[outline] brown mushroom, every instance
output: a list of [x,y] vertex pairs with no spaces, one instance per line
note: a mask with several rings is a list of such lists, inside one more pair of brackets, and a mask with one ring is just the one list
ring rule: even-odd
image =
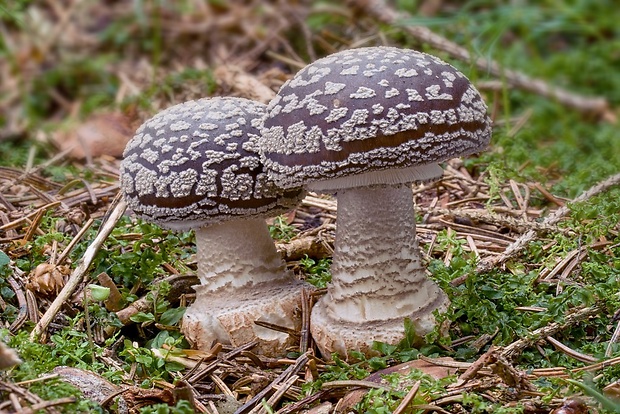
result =
[[139,217],[173,230],[196,230],[198,273],[201,285],[196,287],[196,300],[186,311],[181,328],[188,339],[201,349],[208,349],[215,340],[237,346],[258,339],[260,353],[277,355],[294,342],[294,338],[287,334],[256,325],[254,321],[259,320],[295,330],[300,328],[300,293],[305,285],[288,272],[268,232],[265,217],[279,214],[295,206],[303,195],[301,188],[280,191],[263,171],[257,150],[260,123],[265,111],[265,105],[245,99],[217,97],[186,102],[166,109],[144,123],[127,146],[121,166],[122,190],[129,206]]
[[334,351],[346,356],[348,350],[358,350],[371,355],[373,341],[396,343],[404,336],[404,318],[411,318],[419,341],[436,326],[433,312],[445,310],[450,301],[436,284],[425,276],[415,235],[414,205],[410,184],[436,179],[442,175],[441,161],[478,152],[487,146],[492,132],[486,106],[479,93],[463,74],[438,58],[420,52],[389,47],[370,47],[339,52],[318,60],[300,71],[282,87],[267,109],[261,145],[264,166],[281,188],[295,188],[302,185],[313,191],[337,193],[338,205],[337,229],[332,269],[332,281],[327,293],[313,308],[310,330],[322,353],[327,356]]

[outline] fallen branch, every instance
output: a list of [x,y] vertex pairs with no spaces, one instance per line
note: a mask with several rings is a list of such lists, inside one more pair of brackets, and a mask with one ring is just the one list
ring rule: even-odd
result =
[[282,385],[290,378],[296,375],[300,370],[304,368],[309,359],[310,351],[309,351],[299,356],[294,364],[290,366],[284,371],[268,386],[259,392],[252,398],[242,406],[235,411],[235,414],[242,414],[254,409],[270,392],[277,390],[278,386]]
[[[500,266],[523,250],[536,236],[536,230],[530,229],[509,245],[501,255],[488,257],[480,261],[476,269],[476,273],[487,273],[498,266]],[[592,187],[571,201],[571,203],[577,203],[585,201],[615,186],[620,184],[620,173],[608,178]],[[541,225],[546,227],[555,225],[570,212],[570,208],[566,205],[559,208],[544,219]],[[468,274],[455,279],[450,283],[454,286],[458,286],[466,281]]]
[[571,108],[587,114],[592,114],[611,122],[615,121],[615,116],[611,110],[606,99],[599,97],[586,97],[549,84],[542,80],[530,77],[518,71],[503,68],[498,62],[481,57],[475,57],[465,48],[439,35],[428,28],[423,26],[403,25],[402,21],[411,17],[406,13],[398,13],[383,0],[348,0],[350,7],[357,9],[383,23],[392,26],[400,26],[409,34],[422,42],[428,43],[432,47],[445,52],[453,58],[469,63],[473,63],[480,70],[505,80],[511,86],[555,100]]
[[500,214],[492,211],[480,209],[461,209],[437,208],[431,208],[419,207],[425,213],[438,214],[452,217],[465,218],[475,222],[482,222],[491,224],[500,227],[506,227],[518,233],[524,233],[529,230],[533,230],[538,233],[561,233],[565,234],[570,233],[570,229],[559,228],[556,226],[523,219]]
[[[193,292],[192,286],[201,284],[200,283],[196,275],[172,275],[161,280],[155,283],[167,282],[172,286],[166,297],[166,299],[172,302],[179,299],[182,294]],[[132,322],[130,317],[140,312],[147,312],[151,310],[153,305],[151,300],[145,295],[124,308],[116,312],[118,318],[123,325],[127,325]],[[110,334],[114,332],[117,328],[111,327],[110,332],[105,331]]]
[[38,340],[45,331],[62,307],[70,298],[78,286],[84,279],[90,266],[93,261],[95,256],[107,238],[114,228],[126,209],[126,203],[119,197],[116,204],[112,204],[113,208],[107,217],[103,222],[97,235],[91,244],[87,249],[67,282],[63,288],[34,328],[29,338],[33,341]]
[[321,237],[311,236],[306,236],[308,237],[297,238],[285,243],[277,242],[275,247],[285,261],[289,261],[298,260],[306,256],[316,258],[321,258],[330,257],[333,253],[333,251],[329,244],[333,240],[325,240]]
[[564,330],[602,312],[603,308],[599,305],[595,305],[591,307],[582,308],[567,315],[562,323],[556,322],[551,323],[532,332],[527,336],[516,341],[505,347],[501,351],[501,356],[509,360],[513,359],[521,353],[525,349],[533,345],[540,340]]

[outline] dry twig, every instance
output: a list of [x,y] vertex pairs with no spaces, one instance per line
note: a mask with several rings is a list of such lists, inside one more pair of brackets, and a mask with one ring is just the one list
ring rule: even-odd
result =
[[281,385],[285,384],[288,379],[294,376],[305,366],[309,359],[309,352],[306,352],[299,357],[294,364],[290,366],[276,378],[273,382],[258,393],[251,399],[241,407],[235,411],[235,414],[243,414],[252,410],[271,392],[276,389]]
[[531,346],[541,339],[548,337],[577,324],[587,319],[592,316],[599,314],[603,309],[599,304],[593,306],[580,309],[566,315],[565,319],[562,323],[556,322],[551,323],[548,325],[534,331],[525,337],[518,340],[505,347],[501,351],[501,356],[502,356],[509,360],[513,359],[521,353],[525,349]]
[[584,113],[596,115],[609,121],[615,121],[615,116],[611,110],[606,99],[598,97],[586,97],[549,84],[542,80],[532,78],[518,71],[503,68],[498,62],[481,57],[475,57],[466,49],[423,26],[403,25],[402,21],[411,17],[404,13],[398,13],[383,0],[349,0],[348,3],[353,7],[371,16],[382,23],[392,26],[401,26],[409,34],[419,40],[447,53],[454,58],[469,63],[474,63],[478,69],[503,79],[510,85],[555,100],[567,106]]
[[66,284],[37,324],[31,333],[30,340],[37,340],[45,331],[63,305],[71,296],[87,274],[88,269],[97,253],[123,214],[126,208],[126,203],[119,198],[110,213],[107,220],[103,223],[97,235],[91,244],[86,250]]

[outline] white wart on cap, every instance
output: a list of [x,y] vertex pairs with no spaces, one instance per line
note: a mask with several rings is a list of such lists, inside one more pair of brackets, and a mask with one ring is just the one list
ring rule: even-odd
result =
[[299,200],[301,193],[299,188],[284,194],[263,171],[257,149],[261,120],[265,113],[265,105],[242,98],[206,98],[179,104],[164,110],[140,126],[132,140],[127,145],[121,167],[121,180],[123,192],[129,207],[140,217],[170,229],[184,230],[242,217],[261,217],[280,214],[295,205]]
[[236,346],[259,339],[258,352],[277,357],[297,339],[290,335],[258,326],[254,322],[259,320],[295,330],[300,329],[301,289],[306,287],[289,273],[270,236],[264,218],[279,214],[294,206],[304,194],[300,188],[280,190],[263,170],[257,149],[261,120],[265,113],[265,105],[245,99],[218,97],[185,102],[166,109],[144,123],[127,146],[121,166],[122,190],[129,206],[139,217],[174,230],[195,229],[196,235],[198,274],[202,286],[196,286],[196,299],[184,315],[182,330],[188,340],[201,349],[209,349],[215,341]]
[[[268,107],[261,143],[265,165],[279,185],[289,189],[304,184],[314,191],[345,188],[358,181],[360,185],[386,182],[408,182],[429,180],[442,174],[437,167],[409,168],[437,163],[447,159],[478,152],[488,145],[491,131],[486,105],[479,93],[463,74],[450,65],[433,56],[412,50],[389,47],[370,47],[339,52],[318,60],[300,71],[282,87]],[[375,178],[365,172],[397,169]],[[337,178],[363,175],[342,181]]]

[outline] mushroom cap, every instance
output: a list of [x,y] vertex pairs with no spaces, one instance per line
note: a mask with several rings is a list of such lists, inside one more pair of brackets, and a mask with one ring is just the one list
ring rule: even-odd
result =
[[165,109],[141,125],[126,147],[120,169],[121,187],[128,205],[139,217],[173,230],[186,230],[236,218],[260,217],[279,214],[294,206],[303,195],[300,188],[284,191],[278,188],[264,171],[257,149],[261,121],[267,105],[241,98],[225,97],[214,97],[185,102]]
[[[434,178],[440,169],[436,166],[430,170],[411,168],[440,162],[450,158],[467,155],[480,151],[488,145],[491,134],[491,121],[487,114],[487,107],[479,93],[466,77],[452,66],[433,56],[412,50],[389,47],[369,47],[342,51],[320,59],[302,69],[281,87],[276,97],[269,103],[262,131],[261,148],[264,166],[282,188],[291,188],[312,182],[311,189],[320,189],[324,182],[328,188],[345,188],[351,184],[342,179],[330,187],[327,180],[396,168],[403,174],[386,174],[378,182],[410,182]],[[362,185],[365,180],[359,180],[351,186]]]

